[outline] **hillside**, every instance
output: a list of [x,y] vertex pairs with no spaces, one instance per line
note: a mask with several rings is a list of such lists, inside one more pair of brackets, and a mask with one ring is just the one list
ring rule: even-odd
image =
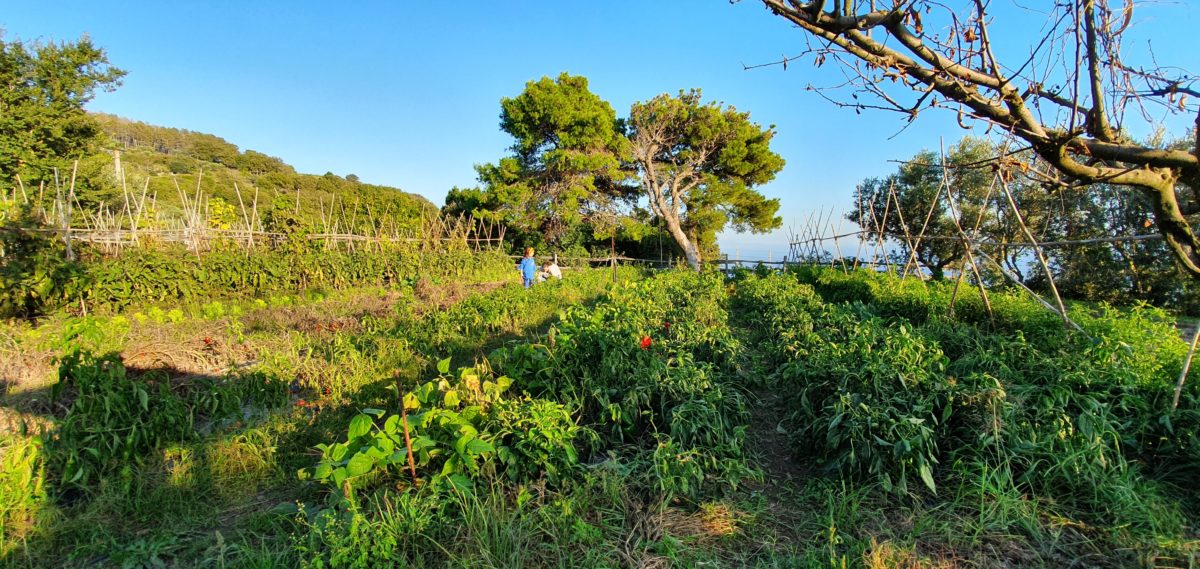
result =
[[363,183],[354,176],[301,174],[281,159],[248,149],[244,151],[216,135],[151,125],[111,115],[97,113],[92,115],[106,136],[101,150],[81,161],[75,191],[84,210],[123,210],[127,193],[131,202],[139,202],[144,190],[153,220],[164,223],[182,215],[181,193],[193,198],[197,191],[217,205],[208,208],[211,225],[244,225],[243,204],[249,216],[256,210],[262,218],[273,208],[289,210],[303,226],[316,230],[334,225],[326,222],[331,216],[338,218],[338,231],[368,233],[373,223],[404,228],[416,228],[422,216],[436,215],[437,207],[423,197],[392,187]]

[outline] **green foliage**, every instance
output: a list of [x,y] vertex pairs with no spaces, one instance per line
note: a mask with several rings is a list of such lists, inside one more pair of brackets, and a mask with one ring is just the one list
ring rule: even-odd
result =
[[[632,107],[628,121],[619,120],[610,105],[589,91],[587,79],[563,73],[557,78],[529,82],[519,97],[502,99],[501,129],[515,138],[511,155],[476,169],[483,188],[451,189],[442,212],[502,220],[513,233],[513,242],[524,245],[582,246],[619,233],[635,245],[654,229],[671,236],[684,253],[695,258],[694,240],[706,251],[716,250],[715,236],[730,224],[736,231],[767,231],[779,227],[778,200],[765,198],[752,187],[768,182],[783,168],[784,160],[769,149],[774,127],[763,128],[749,121],[749,114],[714,103],[701,104],[699,91],[681,92],[677,98],[664,95]],[[650,196],[650,212],[635,203],[642,192]],[[641,189],[631,182],[641,173]]]
[[897,279],[890,275],[864,270],[858,270],[847,273],[812,266],[798,265],[789,270],[801,282],[811,285],[827,303],[859,302],[872,312],[884,318],[899,318],[915,324],[923,324],[929,317],[932,304],[930,285],[915,279]]
[[9,547],[33,533],[44,516],[42,511],[47,505],[44,452],[41,439],[36,437],[3,436],[0,440],[0,559],[10,555]]
[[[323,175],[300,174],[280,159],[252,150],[239,151],[238,147],[214,135],[150,125],[100,113],[91,116],[110,140],[105,151],[88,154],[81,163],[76,188],[77,198],[86,207],[95,207],[101,200],[110,206],[124,199],[121,188],[111,182],[118,173],[114,171],[112,151],[119,151],[120,161],[130,185],[147,182],[147,194],[155,196],[156,215],[168,218],[181,216],[182,205],[176,185],[191,195],[197,189],[204,197],[219,198],[236,207],[240,200],[249,212],[257,202],[259,216],[266,214],[278,197],[307,232],[322,232],[330,227],[325,224],[333,207],[339,230],[359,234],[372,234],[382,226],[403,231],[420,231],[425,220],[435,213],[436,207],[423,197],[391,187],[363,183],[331,174]],[[235,209],[234,222],[242,226],[242,213]]]
[[60,475],[60,482],[63,487],[87,488],[109,474],[119,473],[128,486],[132,472],[132,465],[142,460],[148,451],[165,443],[188,440],[194,437],[194,419],[183,400],[171,392],[168,382],[147,382],[130,379],[119,358],[113,355],[98,358],[87,353],[73,353],[64,357],[60,365],[59,382],[54,385],[53,398],[59,399],[66,395],[73,395],[74,399],[56,434],[49,442],[51,470]]
[[507,348],[492,353],[491,362],[536,395],[568,402],[568,408],[578,409],[580,423],[598,433],[590,450],[594,456],[618,450],[638,449],[633,458],[647,461],[661,477],[651,483],[669,496],[676,492],[691,496],[754,476],[745,455],[747,405],[741,392],[730,381],[741,348],[729,328],[724,307],[725,291],[721,275],[674,272],[616,289],[603,303],[567,311],[548,339],[548,345]]
[[796,438],[801,447],[814,453],[826,466],[840,473],[874,477],[887,489],[907,494],[909,481],[920,481],[931,490],[936,487],[931,472],[939,460],[938,442],[942,438],[952,409],[948,387],[942,380],[946,362],[939,350],[903,324],[891,326],[877,320],[861,320],[853,311],[834,309],[823,315],[815,336],[805,343],[798,358],[780,368],[780,380],[799,389],[795,398],[796,414],[792,421]]
[[58,478],[57,490],[75,489],[87,491],[109,475],[117,475],[122,489],[129,489],[135,467],[144,463],[151,451],[176,443],[197,439],[196,425],[199,420],[216,420],[239,412],[243,404],[277,405],[287,395],[281,382],[255,377],[251,383],[263,383],[240,389],[227,382],[220,383],[208,378],[199,378],[185,384],[174,384],[166,373],[152,373],[130,378],[120,358],[113,354],[98,357],[86,351],[74,351],[62,357],[58,373],[59,381],[51,388],[52,399],[63,402],[68,410],[46,443],[48,467]]
[[770,149],[770,143],[775,133],[773,127],[764,128],[750,121],[749,113],[715,103],[701,103],[700,90],[691,90],[674,97],[664,94],[644,103],[635,103],[631,109],[629,123],[634,159],[653,212],[672,232],[678,246],[690,257],[714,248],[716,235],[730,225],[737,231],[765,232],[779,227],[778,199],[768,199],[752,188],[772,180],[784,165],[784,159]]
[[381,251],[377,249],[346,251],[287,247],[277,250],[214,250],[197,257],[174,247],[129,249],[118,257],[80,264],[59,261],[54,241],[14,232],[30,255],[9,257],[0,269],[0,277],[14,285],[2,295],[4,314],[13,315],[47,312],[82,299],[90,309],[117,310],[145,302],[189,302],[214,297],[263,296],[318,287],[340,289],[355,286],[409,283],[426,273],[461,277],[471,274],[499,274],[508,272],[509,260],[500,255],[474,254],[467,252],[424,253],[401,245]]
[[0,133],[0,182],[6,187],[14,186],[18,175],[29,188],[43,181],[53,185],[53,168],[66,169],[69,160],[87,152],[96,143],[99,130],[83,108],[97,89],[112,90],[125,72],[110,65],[106,54],[85,36],[76,42],[44,43],[0,42]]
[[24,317],[38,315],[47,309],[78,300],[77,291],[86,289],[90,283],[84,265],[66,259],[65,244],[51,232],[23,231],[27,228],[46,229],[35,222],[30,208],[24,207],[0,226],[0,317]]
[[[1086,333],[1073,333],[1054,315],[1019,293],[996,291],[990,295],[992,314],[990,319],[975,291],[959,290],[954,309],[950,310],[951,285],[913,283],[889,276],[810,267],[763,279],[743,278],[734,304],[747,322],[763,322],[772,335],[758,336],[765,345],[775,336],[786,340],[771,352],[784,359],[775,377],[790,399],[795,416],[788,423],[801,452],[810,454],[846,479],[878,481],[884,489],[911,494],[918,479],[931,490],[970,472],[991,472],[1019,492],[1046,497],[1072,514],[1098,523],[1118,524],[1142,536],[1178,533],[1185,517],[1171,497],[1180,481],[1200,475],[1195,385],[1185,389],[1179,409],[1169,408],[1185,348],[1168,314],[1145,306],[1119,311],[1105,307],[1071,312]],[[796,279],[813,285],[826,302],[815,302],[792,282],[767,284],[763,281]],[[791,289],[799,302],[771,302]]]
[[748,331],[750,343],[758,347],[757,353],[764,358],[767,369],[772,370],[792,356],[799,340],[814,332],[814,318],[809,314],[823,304],[811,285],[801,284],[797,279],[751,276],[737,282],[730,309],[731,315],[739,325]]
[[553,80],[547,77],[528,83],[518,97],[501,99],[501,129],[513,137],[512,155],[501,159],[498,164],[488,164],[477,167],[479,178],[486,188],[484,192],[460,190],[447,196],[447,205],[453,211],[490,212],[505,222],[511,230],[539,236],[548,243],[561,244],[565,235],[581,223],[594,224],[593,215],[613,211],[615,201],[629,198],[631,191],[624,183],[629,176],[622,166],[630,150],[614,111],[609,104],[590,92],[586,78],[563,73]]
[[545,476],[557,482],[578,462],[573,443],[579,429],[561,405],[545,400],[503,396],[513,382],[505,376],[493,377],[483,368],[461,368],[456,377],[449,375],[449,358],[439,364],[440,377],[419,386],[404,396],[404,406],[414,412],[406,418],[399,414],[387,415],[380,409],[366,409],[351,420],[345,442],[317,445],[323,458],[314,469],[301,471],[301,477],[328,483],[334,488],[362,486],[385,476],[396,478],[405,471],[409,459],[405,438],[410,438],[414,463],[433,485],[449,483],[458,488],[469,488],[475,478],[504,475],[516,481],[529,481]]

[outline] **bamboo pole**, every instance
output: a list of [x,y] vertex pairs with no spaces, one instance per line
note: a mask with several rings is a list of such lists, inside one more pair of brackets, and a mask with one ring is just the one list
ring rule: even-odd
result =
[[251,210],[251,214],[253,222],[252,230],[262,231],[263,227],[259,216],[257,207],[259,195],[259,189],[255,183],[254,188],[255,191]]
[[[942,182],[946,189],[945,193],[952,220],[957,231],[969,265],[975,278],[990,321],[994,319],[994,315],[984,282],[975,260],[975,254],[970,240],[962,227],[961,221],[962,211],[955,206],[953,195],[946,172],[943,166],[942,177]],[[959,286],[964,278],[963,271],[960,270],[960,277],[952,294],[950,311],[953,312],[954,302]],[[945,153],[943,147],[941,157],[944,166],[945,162]]]
[[16,175],[16,180],[22,196],[24,204],[28,204],[29,200],[23,183],[19,174]]
[[1011,192],[1006,181],[1001,176],[1000,171],[994,175],[999,178],[1000,185],[1019,225],[1026,238],[1032,243],[1035,254],[1044,272],[1049,286],[1058,307],[1057,311],[1063,320],[1064,326],[1068,326],[1072,324],[1069,318],[1063,301],[1059,293],[1051,270],[1041,247],[1037,245],[1037,240],[1028,228]]
[[240,209],[243,217],[244,223],[248,231],[247,247],[252,248],[253,246],[253,228],[250,223],[250,219],[243,201],[239,186],[236,181],[233,184],[235,189],[235,193],[238,200]]
[[[919,260],[917,251],[924,238],[933,214],[937,207],[938,203],[943,187],[940,183],[933,199],[929,210],[924,220],[910,252],[910,261],[919,268]],[[906,271],[908,265],[906,262]]]
[[[910,257],[915,258],[915,253],[916,249],[913,243],[911,233],[903,216],[901,205],[898,196],[895,190],[893,181],[889,186],[890,199],[894,200],[896,204],[896,212],[902,228],[905,242],[910,252]],[[907,276],[910,264],[907,259],[900,276]],[[918,263],[914,268],[916,273],[920,276],[920,268]],[[920,282],[924,283],[923,277]]]
[[1200,344],[1200,324],[1193,336],[1190,347],[1174,391],[1174,395],[1172,405],[1173,412],[1178,406],[1185,380],[1188,374],[1193,357],[1197,349],[1198,344]]
[[78,160],[74,160],[70,184],[68,191],[64,221],[66,229],[66,245],[68,260],[75,261],[75,255],[72,246],[71,238],[72,208],[72,202],[75,198],[75,194],[74,190],[76,181]]

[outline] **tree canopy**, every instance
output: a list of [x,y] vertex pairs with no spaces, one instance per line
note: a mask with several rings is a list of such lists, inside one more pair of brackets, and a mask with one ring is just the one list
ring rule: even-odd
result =
[[86,36],[75,42],[49,43],[28,43],[0,40],[0,182],[11,185],[19,175],[26,184],[53,178],[53,168],[62,167],[71,159],[80,157],[95,145],[100,131],[95,122],[82,108],[99,89],[112,90],[118,86],[125,72],[111,65],[104,50],[97,48]]
[[749,114],[714,103],[702,103],[700,90],[691,90],[675,96],[661,95],[646,102],[633,104],[629,122],[634,166],[640,175],[642,190],[648,199],[652,211],[665,226],[694,268],[699,268],[702,247],[713,244],[717,233],[730,223],[739,231],[767,231],[779,227],[781,220],[776,214],[780,201],[763,197],[753,187],[770,181],[783,167],[785,161],[768,147],[774,132],[772,127],[763,128],[749,120]]
[[[570,230],[600,214],[613,212],[632,192],[625,182],[629,174],[621,167],[628,152],[628,142],[621,132],[621,126],[611,105],[591,92],[586,78],[563,73],[553,80],[547,77],[527,83],[523,92],[516,97],[501,99],[500,128],[514,138],[511,153],[497,163],[477,166],[477,172],[486,194],[473,199],[470,210],[491,211],[517,230],[538,233],[546,242],[559,243]],[[463,209],[452,202],[466,194],[452,193],[447,199],[452,208]]]
[[[766,231],[779,227],[778,200],[767,199],[752,188],[773,179],[785,162],[769,149],[774,127],[764,128],[750,121],[748,113],[714,103],[702,103],[699,90],[682,92],[677,96],[664,95],[633,105],[628,119],[619,119],[610,105],[589,91],[586,78],[565,74],[529,82],[519,97],[502,99],[501,128],[515,138],[510,154],[496,163],[476,167],[483,188],[451,190],[444,211],[499,219],[518,231],[534,232],[546,242],[561,243],[567,234],[591,233],[593,237],[619,232],[634,238],[646,233],[647,222],[665,229],[693,267],[699,267],[701,252],[715,247],[716,234],[729,226],[739,231]],[[641,197],[647,199],[649,211],[640,203]]]
[[[853,207],[847,215],[848,219],[862,227],[869,239],[890,239],[901,245],[906,262],[914,251],[916,260],[930,269],[933,278],[942,278],[945,269],[959,262],[965,253],[960,241],[942,238],[956,235],[956,224],[948,209],[948,199],[953,199],[959,215],[970,225],[979,220],[983,233],[996,236],[996,216],[987,211],[989,199],[993,196],[993,171],[985,165],[997,152],[988,140],[968,137],[948,149],[944,163],[939,153],[923,150],[901,164],[895,173],[881,178],[867,178],[855,189]],[[920,239],[921,236],[934,236],[929,239]]]

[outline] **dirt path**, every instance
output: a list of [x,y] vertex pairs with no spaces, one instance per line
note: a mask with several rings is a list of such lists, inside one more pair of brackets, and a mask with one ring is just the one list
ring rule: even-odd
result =
[[769,508],[768,524],[774,531],[777,539],[763,541],[763,543],[794,543],[803,538],[797,532],[797,522],[803,515],[798,510],[797,496],[805,479],[812,475],[811,468],[795,459],[792,452],[794,443],[782,426],[788,414],[785,398],[772,388],[760,388],[752,393],[751,416],[747,432],[750,454],[757,462],[763,473],[763,481],[749,486],[750,490],[765,497]]
[[791,451],[793,444],[781,425],[787,415],[783,398],[772,388],[762,388],[753,394],[758,400],[752,407],[752,414],[748,434],[750,447],[764,470],[765,484],[772,485],[785,484],[794,479],[804,477],[808,472],[793,459]]

